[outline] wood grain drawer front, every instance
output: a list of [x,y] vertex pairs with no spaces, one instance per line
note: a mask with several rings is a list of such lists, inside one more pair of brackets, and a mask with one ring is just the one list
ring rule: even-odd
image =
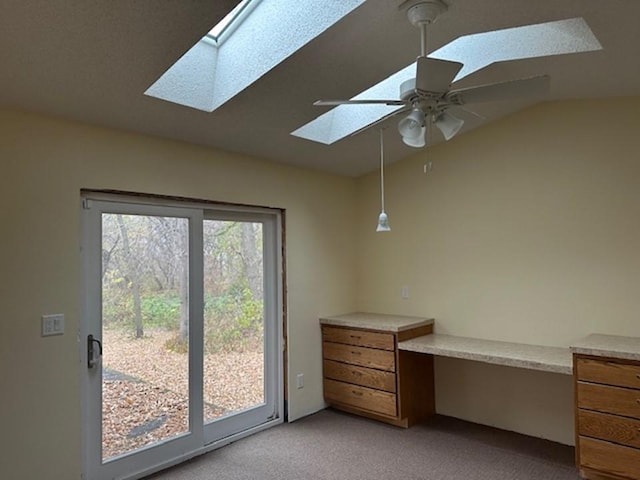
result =
[[337,343],[366,347],[388,350],[394,350],[395,346],[394,335],[389,333],[383,333],[332,327],[325,326],[322,330],[323,337],[323,341]]
[[389,416],[396,416],[397,410],[396,395],[386,392],[336,381],[329,379],[324,379],[324,390],[325,400],[329,403],[335,402],[351,406]]
[[640,389],[640,366],[608,361],[583,358],[577,358],[577,372],[578,380],[632,388]]
[[359,385],[394,393],[396,392],[396,373],[362,367],[351,365],[330,360],[324,360],[323,365],[324,377],[331,379]]
[[583,437],[579,437],[580,457],[580,462],[581,466],[631,479],[640,479],[640,450],[633,448],[617,445],[607,442]]
[[640,419],[640,390],[631,389],[579,382],[577,383],[577,405],[580,408],[615,414]]
[[345,363],[388,371],[395,371],[395,352],[391,351],[373,349],[335,343],[325,342],[323,345],[323,350],[324,358]]
[[640,420],[633,419],[596,412],[584,410],[578,410],[578,427],[580,435],[606,440],[615,443],[637,448],[640,448]]

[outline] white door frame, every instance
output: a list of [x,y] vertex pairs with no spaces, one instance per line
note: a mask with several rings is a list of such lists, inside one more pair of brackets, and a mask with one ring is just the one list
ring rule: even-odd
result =
[[[136,479],[282,422],[284,414],[283,339],[283,277],[281,211],[274,209],[212,205],[141,198],[119,195],[90,193],[83,195],[81,253],[83,279],[81,288],[82,314],[79,331],[81,382],[83,478],[90,480]],[[102,464],[101,451],[101,410],[100,393],[102,379],[101,364],[91,370],[87,366],[87,338],[88,334],[101,335],[101,318],[90,318],[101,311],[101,255],[94,254],[101,251],[101,222],[103,212],[108,213],[173,216],[189,219],[189,292],[190,296],[189,315],[190,322],[189,335],[189,433],[167,440]],[[265,368],[265,408],[255,408],[239,414],[246,422],[251,421],[253,426],[248,428],[231,416],[203,425],[202,357],[203,353],[203,266],[202,223],[204,218],[212,219],[262,222],[263,234],[265,336]]]

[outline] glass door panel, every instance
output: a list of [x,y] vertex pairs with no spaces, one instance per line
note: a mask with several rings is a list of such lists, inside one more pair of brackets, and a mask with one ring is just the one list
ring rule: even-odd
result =
[[264,317],[263,231],[262,223],[216,220],[205,220],[203,225],[204,297],[204,421],[208,423],[265,404]]
[[189,432],[189,264],[188,219],[156,216],[102,213],[102,342],[103,346],[102,369],[102,462]]

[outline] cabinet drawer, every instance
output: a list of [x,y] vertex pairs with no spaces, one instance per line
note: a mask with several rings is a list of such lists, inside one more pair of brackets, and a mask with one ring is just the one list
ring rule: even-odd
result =
[[576,361],[578,380],[632,388],[640,389],[640,366],[601,360],[582,358],[577,358]]
[[323,343],[323,354],[325,359],[348,363],[350,364],[389,371],[395,371],[395,352],[334,343],[328,342]]
[[332,379],[359,385],[394,393],[396,392],[396,377],[395,373],[351,365],[330,360],[324,360],[323,367],[324,377]]
[[579,382],[577,383],[577,405],[580,408],[615,414],[640,419],[640,390],[631,389]]
[[366,347],[388,350],[394,350],[395,346],[394,335],[389,333],[382,333],[324,326],[322,327],[323,341],[337,343]]
[[587,438],[579,436],[580,460],[581,466],[627,478],[640,478],[640,450],[633,448],[617,445],[604,441]]
[[382,414],[390,416],[396,416],[397,410],[396,399],[396,395],[390,393],[368,388],[336,381],[329,379],[324,379],[324,390],[325,400],[329,403],[335,402]]
[[611,441],[611,442],[637,448],[640,448],[640,420],[636,420],[602,413],[584,410],[578,410],[578,430],[580,435]]

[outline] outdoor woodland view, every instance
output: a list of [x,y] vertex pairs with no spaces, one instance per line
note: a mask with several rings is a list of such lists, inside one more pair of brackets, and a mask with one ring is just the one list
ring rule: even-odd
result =
[[[103,360],[103,458],[110,458],[188,431],[189,271],[189,220],[184,218],[136,215],[102,214],[102,312],[104,353]],[[262,223],[205,220],[203,224],[204,350],[204,419],[210,421],[264,402]]]

